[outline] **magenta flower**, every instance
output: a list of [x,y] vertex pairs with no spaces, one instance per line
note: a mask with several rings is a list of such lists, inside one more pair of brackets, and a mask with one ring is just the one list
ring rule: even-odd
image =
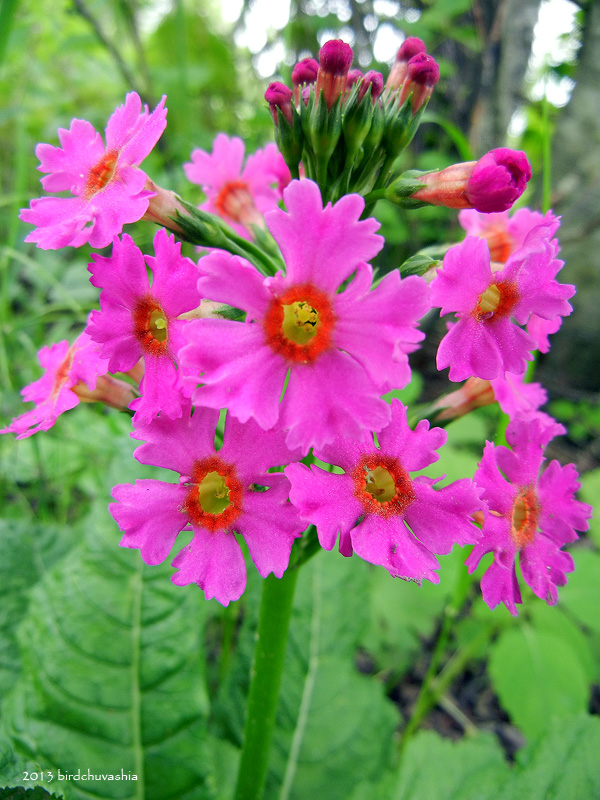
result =
[[434,489],[435,480],[422,476],[410,477],[409,473],[423,469],[440,458],[435,451],[446,442],[446,432],[440,428],[429,429],[429,421],[421,420],[413,432],[407,424],[406,409],[399,401],[393,400],[389,425],[377,434],[379,449],[369,435],[357,440],[339,438],[315,453],[317,458],[342,468],[345,474],[331,473],[316,466],[308,467],[301,464],[291,464],[284,470],[292,485],[290,497],[304,521],[316,525],[321,547],[332,550],[339,535],[339,551],[346,556],[357,555],[374,564],[384,566],[392,576],[417,581],[425,579],[438,584],[439,576],[433,571],[440,567],[434,554],[448,554],[456,542],[461,545],[475,542],[480,533],[469,518],[482,507],[477,489],[470,479],[461,479],[439,490]]
[[[405,386],[411,378],[407,355],[424,336],[416,328],[417,321],[429,308],[427,283],[416,275],[401,281],[397,270],[385,276],[376,289],[371,291],[372,269],[364,260],[372,258],[381,248],[383,239],[374,233],[380,225],[375,219],[359,220],[365,201],[357,195],[348,195],[323,209],[319,188],[311,180],[293,181],[283,194],[289,213],[277,209],[266,216],[267,225],[280,247],[287,267],[287,274],[265,279],[246,261],[218,251],[200,260],[199,291],[206,297],[247,311],[246,323],[223,320],[193,320],[185,331],[189,344],[179,353],[184,367],[202,374],[202,385],[195,394],[195,402],[214,408],[226,408],[242,422],[253,417],[265,431],[276,426],[287,430],[287,446],[308,451],[311,446],[320,447],[340,435],[360,437],[364,429],[380,430],[389,420],[389,407],[379,396],[390,388]],[[338,289],[355,272],[354,280],[339,294]]]
[[[160,412],[171,418],[178,418],[182,412],[182,377],[177,367],[177,352],[185,341],[182,332],[186,322],[176,317],[199,306],[200,298],[196,287],[198,276],[197,266],[189,259],[181,257],[181,245],[160,228],[154,236],[155,257],[144,256],[128,235],[114,239],[112,257],[94,256],[88,270],[92,273],[91,283],[102,290],[100,297],[100,311],[92,311],[87,331],[93,340],[102,344],[102,356],[108,359],[111,372],[125,372],[133,368],[140,358],[144,359],[144,376],[140,385],[141,395],[131,406],[140,420],[148,421]],[[147,265],[152,273],[152,283],[150,287]]]
[[544,428],[539,420],[528,421],[514,420],[507,428],[506,437],[513,450],[487,443],[474,480],[483,491],[483,499],[487,502],[481,539],[466,560],[470,572],[474,572],[485,553],[493,552],[494,560],[483,576],[481,586],[484,601],[492,608],[503,602],[513,615],[517,614],[516,604],[522,603],[516,570],[517,553],[523,578],[535,594],[553,606],[557,601],[557,587],[567,583],[566,574],[574,569],[572,557],[560,548],[578,538],[576,532],[587,530],[592,507],[575,499],[574,494],[579,487],[577,471],[572,463],[564,467],[553,460],[540,475],[540,469],[545,461],[543,451],[550,438],[565,430],[559,425]]
[[192,161],[183,165],[188,180],[201,186],[208,199],[200,208],[221,217],[242,237],[251,238],[253,225],[264,227],[263,214],[277,206],[282,197],[280,184],[286,185],[292,179],[282,155],[272,143],[248,157],[243,168],[244,142],[238,137],[230,138],[221,132],[214,140],[212,154],[196,148],[191,155]]
[[560,224],[560,218],[549,211],[544,215],[540,212],[525,207],[519,209],[512,214],[507,211],[492,213],[482,213],[473,209],[464,209],[459,212],[458,217],[459,223],[468,235],[485,238],[489,247],[492,262],[505,263],[510,255],[524,245],[525,240],[530,232],[539,226],[545,226],[544,236],[551,240],[558,254],[558,240],[553,238]]
[[35,433],[48,430],[54,425],[59,415],[79,404],[81,396],[86,400],[96,387],[98,377],[106,374],[108,367],[108,360],[100,356],[100,347],[90,339],[85,331],[71,345],[65,340],[42,348],[38,355],[40,363],[45,372],[41,378],[25,387],[21,393],[25,402],[35,402],[34,408],[13,419],[10,425],[0,430],[0,434],[11,432],[18,434],[17,439],[27,438]]
[[166,126],[165,95],[151,115],[134,91],[126,96],[125,104],[114,111],[106,126],[106,146],[90,122],[74,118],[69,130],[59,129],[60,147],[40,143],[35,150],[40,162],[39,170],[49,174],[41,180],[44,189],[51,192],[70,191],[74,197],[45,197],[31,201],[30,209],[23,209],[19,217],[37,228],[26,237],[26,242],[36,242],[41,249],[56,249],[67,246],[79,247],[87,242],[93,247],[106,247],[121,230],[124,224],[139,220],[144,216],[153,193],[144,189],[148,177],[138,167],[156,144]]
[[225,606],[242,595],[246,584],[245,560],[234,533],[240,533],[247,545],[253,562],[263,578],[272,573],[281,578],[288,565],[292,544],[304,528],[288,499],[289,483],[282,473],[267,473],[268,469],[285,464],[297,456],[285,447],[283,433],[263,432],[253,421],[243,424],[227,416],[222,448],[215,452],[215,431],[220,412],[197,408],[191,416],[189,411],[176,421],[162,417],[136,429],[136,437],[147,441],[134,452],[138,461],[175,471],[181,476],[176,484],[147,478],[113,488],[114,503],[108,509],[124,533],[120,546],[139,549],[145,563],[156,566],[167,558],[180,532],[191,527],[194,539],[179,552],[172,564],[179,570],[171,578],[176,585],[198,584],[208,599],[214,597]]
[[[532,359],[531,351],[536,348],[536,341],[518,326],[526,323],[532,313],[549,320],[570,314],[572,308],[566,300],[576,292],[573,286],[560,284],[554,279],[563,263],[555,258],[555,247],[536,227],[527,237],[523,246],[509,257],[503,270],[492,272],[489,249],[485,241],[470,236],[446,253],[443,267],[432,282],[432,305],[441,307],[441,315],[456,312],[457,322],[449,326],[449,331],[440,344],[437,356],[438,370],[450,367],[449,378],[453,381],[460,381],[473,375],[491,380],[508,372],[520,374],[525,371],[526,361]],[[510,321],[513,317],[519,325]]]

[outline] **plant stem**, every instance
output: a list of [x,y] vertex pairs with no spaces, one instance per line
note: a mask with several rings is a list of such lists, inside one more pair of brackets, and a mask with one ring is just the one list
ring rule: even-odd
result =
[[263,582],[262,593],[254,656],[251,671],[251,679],[242,752],[234,800],[262,800],[268,769],[270,750],[279,698],[294,592],[298,573],[298,569],[288,569],[280,580],[270,574]]

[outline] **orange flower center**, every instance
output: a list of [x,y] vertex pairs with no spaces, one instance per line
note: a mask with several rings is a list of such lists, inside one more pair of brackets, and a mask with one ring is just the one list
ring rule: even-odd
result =
[[410,478],[397,459],[376,454],[362,456],[352,474],[355,486],[354,495],[361,503],[366,513],[374,513],[384,517],[395,516],[403,513],[416,497]]
[[84,197],[89,198],[106,187],[115,175],[118,158],[118,152],[114,150],[108,150],[93,168],[89,171],[84,192]]
[[242,181],[231,181],[224,185],[214,202],[219,214],[234,221],[247,226],[251,224],[262,225],[263,220],[255,205],[253,197],[246,183]]
[[490,251],[491,261],[505,264],[513,249],[513,242],[504,225],[503,224],[492,225],[481,233],[487,241]]
[[51,395],[54,399],[58,395],[63,385],[66,381],[73,364],[74,356],[74,348],[71,346],[68,351],[66,356],[56,371]]
[[479,296],[474,313],[478,321],[500,319],[509,315],[519,299],[516,283],[508,281],[501,281],[497,283],[493,283]]
[[292,363],[311,363],[323,352],[330,347],[331,332],[335,319],[331,303],[327,295],[308,283],[290,288],[280,297],[275,297],[271,302],[264,321],[264,325],[267,343],[278,353]]
[[152,355],[160,355],[166,352],[168,344],[168,323],[167,316],[158,302],[152,296],[148,295],[139,300],[132,314],[135,335],[140,342],[143,352]]
[[539,510],[539,504],[534,490],[532,486],[521,489],[514,502],[512,511],[511,524],[511,536],[515,544],[519,550],[533,542],[536,536]]
[[194,463],[188,485],[189,489],[181,510],[186,513],[191,524],[212,531],[223,530],[231,526],[242,512],[243,487],[236,475],[235,467],[225,463],[217,456],[212,456]]

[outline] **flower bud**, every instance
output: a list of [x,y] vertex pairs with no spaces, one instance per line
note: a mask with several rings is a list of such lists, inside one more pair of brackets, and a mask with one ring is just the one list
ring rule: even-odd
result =
[[101,402],[110,407],[120,410],[125,410],[138,395],[138,393],[132,385],[126,382],[109,375],[98,376],[95,389],[90,390],[84,382],[80,381],[72,387],[72,391],[77,395],[81,402]]
[[363,79],[363,74],[361,70],[357,69],[353,69],[348,72],[346,83],[346,89],[348,90],[352,88],[362,77]]
[[413,115],[419,111],[428,101],[432,94],[433,90],[439,79],[439,66],[433,57],[423,53],[419,53],[411,58],[407,66],[407,72],[399,94],[399,106],[403,105],[407,98],[411,95],[411,106]]
[[330,110],[336,101],[345,90],[347,78],[353,56],[353,52],[350,46],[341,40],[330,40],[323,45],[319,52],[319,67],[316,84],[316,96],[318,101],[321,91],[322,91],[328,110]]
[[477,408],[493,404],[496,400],[492,386],[489,380],[484,380],[478,377],[469,377],[461,388],[440,398],[434,403],[433,408],[442,410],[435,418],[436,423],[445,420],[452,420],[463,416]]
[[484,213],[506,211],[520,197],[532,175],[531,167],[524,152],[503,148],[499,148],[489,152],[478,161],[458,163],[440,171],[418,175],[413,173],[412,178],[416,178],[424,187],[410,195],[410,201],[456,209],[473,208]]
[[291,77],[294,88],[294,100],[297,106],[300,99],[300,92],[301,88],[314,83],[316,81],[319,64],[314,58],[305,58],[296,64],[293,69]]
[[399,89],[402,85],[405,79],[407,72],[407,66],[412,57],[426,52],[426,47],[423,41],[416,37],[408,37],[403,43],[397,53],[396,60],[390,72],[386,85],[386,89]]
[[293,122],[292,109],[292,91],[284,83],[274,82],[270,84],[265,93],[265,98],[269,105],[272,116],[276,127],[279,127],[278,110],[283,114],[291,127]]
[[359,104],[370,87],[371,93],[371,99],[374,104],[383,91],[383,77],[381,73],[371,70],[365,74],[359,86],[358,97]]
[[145,185],[144,189],[148,191],[154,192],[154,196],[150,198],[148,208],[141,220],[150,221],[168,229],[179,235],[183,232],[182,228],[175,221],[179,215],[187,215],[186,210],[180,202],[177,195],[173,191],[162,188],[148,178]]

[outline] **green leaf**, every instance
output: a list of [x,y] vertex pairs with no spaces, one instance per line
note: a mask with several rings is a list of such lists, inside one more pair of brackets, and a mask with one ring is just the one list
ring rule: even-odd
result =
[[430,731],[421,731],[409,742],[404,753],[397,774],[395,791],[389,795],[390,800],[414,800],[418,798],[431,798],[437,800],[456,798],[463,800],[487,800],[495,795],[496,788],[510,775],[502,749],[495,737],[489,734],[482,734],[473,739],[463,739],[457,742],[442,738]]
[[[68,799],[89,797],[91,790],[97,798],[131,797],[161,800],[184,797],[193,800],[215,797],[215,782],[211,774],[212,748],[207,729],[208,705],[202,649],[203,624],[210,607],[196,586],[176,587],[169,581],[169,567],[145,567],[138,552],[120,549],[115,525],[103,507],[96,518],[88,520],[85,541],[48,572],[32,593],[32,602],[19,631],[23,665],[22,677],[5,700],[5,723],[16,752],[35,759],[42,769],[64,774],[118,775],[120,779],[67,779],[60,788]],[[42,784],[51,791],[56,785]]]
[[[600,495],[600,467],[583,475],[581,479],[581,487],[579,494],[581,500],[592,505],[596,504]],[[595,512],[590,521],[589,534],[592,538],[598,547],[600,547],[600,519]]]
[[503,631],[491,648],[489,670],[492,681],[502,705],[528,738],[532,738],[542,733],[555,718],[563,719],[586,709],[589,693],[586,672],[576,651],[556,633],[539,630],[525,623],[518,627]]
[[574,574],[570,575],[568,584],[560,589],[560,604],[569,612],[583,625],[590,630],[600,633],[600,594],[598,590],[598,582],[600,574],[600,554],[579,546],[569,551],[575,560],[576,567]]

